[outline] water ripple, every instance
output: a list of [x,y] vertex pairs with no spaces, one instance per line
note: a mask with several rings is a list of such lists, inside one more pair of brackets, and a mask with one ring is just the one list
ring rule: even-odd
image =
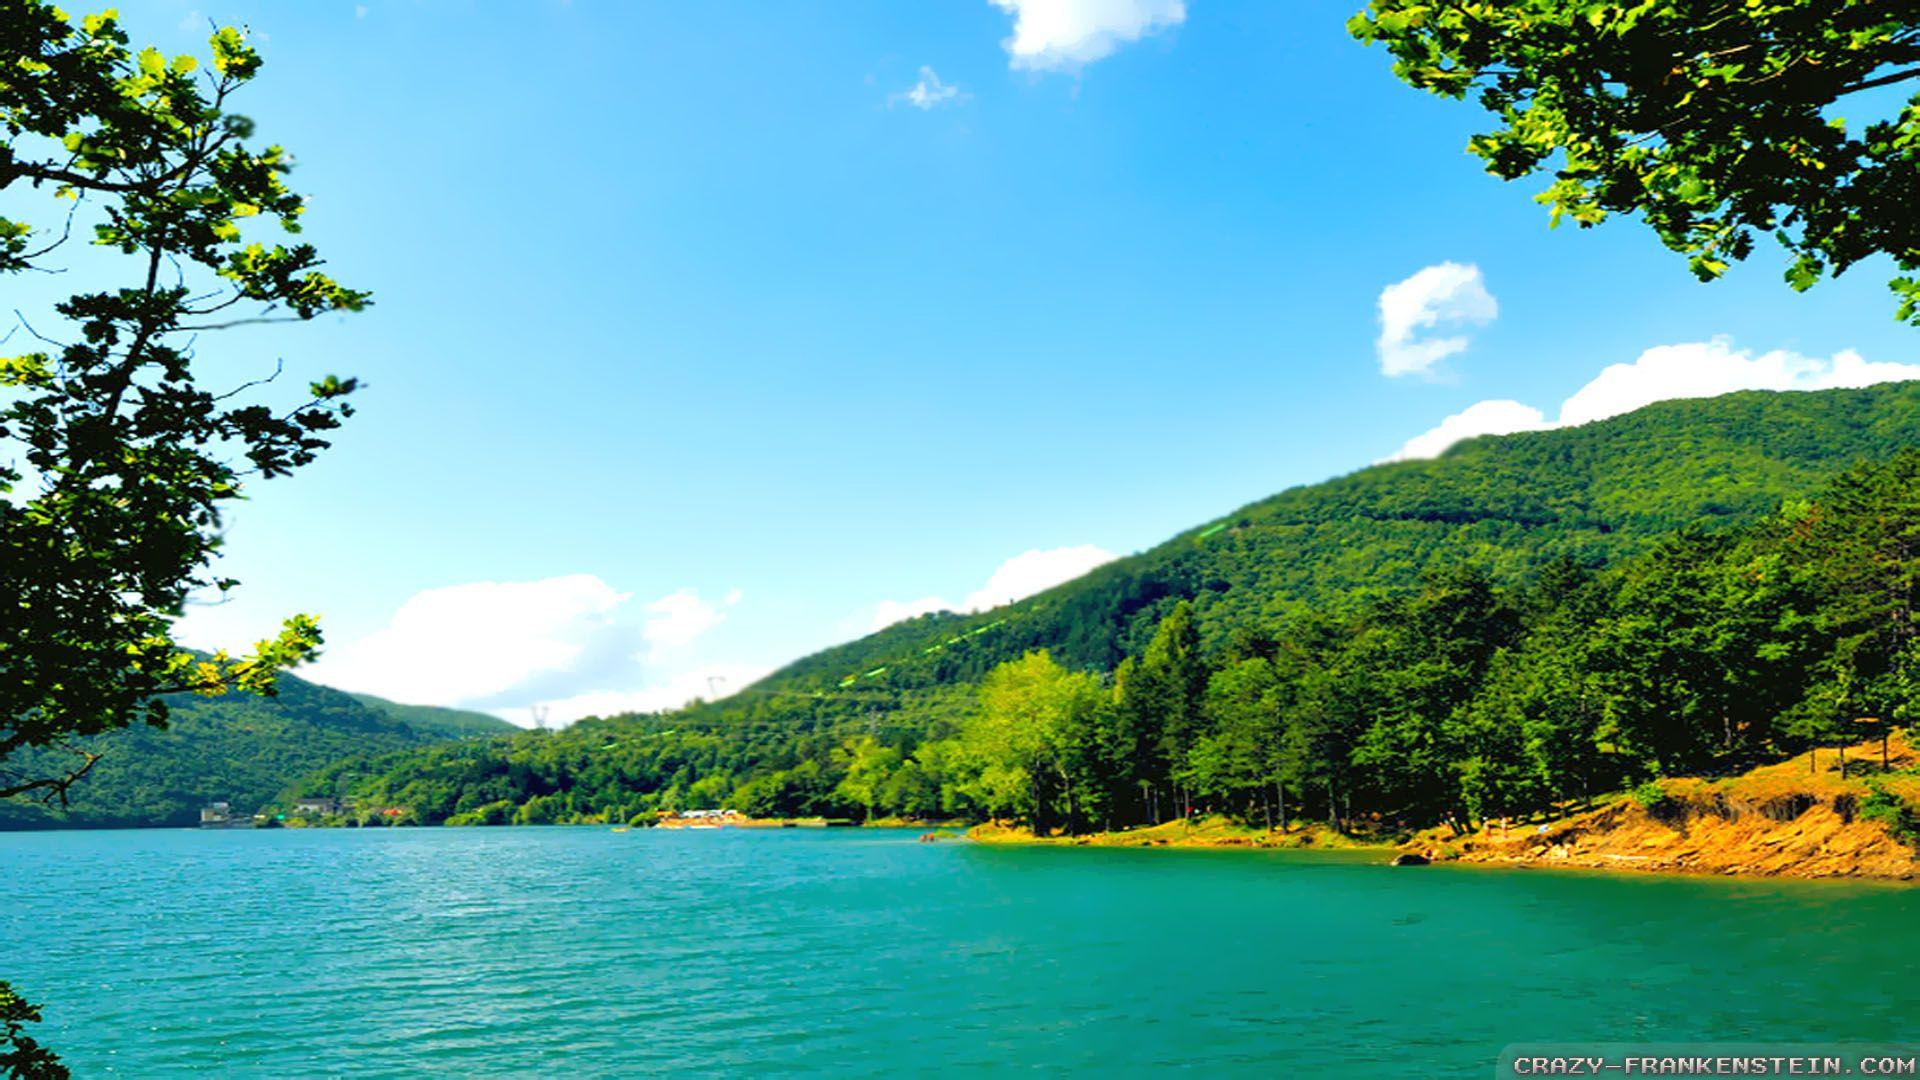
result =
[[498,1076],[779,1073],[848,1076],[1024,1070],[1134,1072],[1173,1065],[1225,1073],[1482,1075],[1505,1043],[1545,1038],[1914,1038],[1920,991],[1888,957],[1908,954],[1920,932],[1920,890],[1429,870],[1413,873],[1269,852],[1191,860],[1172,853],[981,849],[912,843],[912,833],[615,833],[590,829],[0,834],[0,972],[48,1006],[40,1034],[84,1076]]

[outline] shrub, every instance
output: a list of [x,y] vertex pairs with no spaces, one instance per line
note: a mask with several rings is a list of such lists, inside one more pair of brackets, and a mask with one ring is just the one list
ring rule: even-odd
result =
[[1856,815],[1861,819],[1880,822],[1898,839],[1910,845],[1920,845],[1920,817],[1906,801],[1897,796],[1887,792],[1876,784],[1872,788],[1869,795],[1860,802]]
[[1629,796],[1644,810],[1656,817],[1671,813],[1677,805],[1677,800],[1665,790],[1659,781],[1653,780],[1640,785],[1629,792]]

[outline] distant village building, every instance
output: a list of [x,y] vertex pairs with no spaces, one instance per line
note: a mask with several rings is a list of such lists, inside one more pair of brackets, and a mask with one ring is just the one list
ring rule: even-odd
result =
[[304,815],[332,816],[341,814],[344,810],[342,803],[337,799],[329,797],[299,798],[294,803],[295,812]]
[[695,809],[664,813],[660,819],[659,824],[671,827],[675,826],[688,827],[718,827],[737,824],[746,819],[737,811],[730,808],[722,809]]
[[208,804],[201,809],[198,821],[202,827],[229,827],[242,820],[233,813],[230,803],[223,801],[216,801]]

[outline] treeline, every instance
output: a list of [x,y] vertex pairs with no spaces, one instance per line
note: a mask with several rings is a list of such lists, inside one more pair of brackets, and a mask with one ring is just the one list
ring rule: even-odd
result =
[[[669,714],[587,719],[556,731],[523,731],[505,738],[449,743],[408,751],[336,761],[287,791],[281,802],[308,795],[339,796],[350,805],[354,824],[546,824],[649,821],[660,813],[732,805],[764,817],[858,816],[864,804],[840,790],[856,752],[868,739],[900,756],[955,730],[974,705],[972,687],[955,686],[908,693],[862,691],[836,694],[751,689],[725,701],[725,707],[699,706]],[[928,799],[906,794],[921,774],[914,768],[889,772],[887,805],[911,805],[915,816],[939,815],[940,788],[933,786]]]
[[1305,616],[1275,628],[1245,627],[1215,656],[1205,656],[1185,604],[1164,619],[1149,646],[1106,679],[1064,669],[1041,651],[997,668],[982,686],[979,709],[931,759],[957,763],[953,803],[1067,832],[1134,826],[1205,808],[1282,825],[1293,812],[1310,814],[1340,826],[1406,827],[1543,811],[1653,777],[1731,771],[1816,746],[1855,742],[1909,722],[1920,701],[1913,607],[1920,568],[1920,451],[1844,473],[1819,499],[1789,505],[1751,528],[1727,535],[1684,530],[1615,569],[1595,574],[1562,560],[1526,587],[1502,589],[1471,564],[1430,575],[1420,589],[1344,617]]
[[[1207,678],[1245,658],[1267,659],[1286,699],[1327,700],[1340,672],[1363,664],[1368,651],[1386,651],[1395,608],[1428,603],[1476,575],[1498,596],[1497,634],[1456,658],[1472,668],[1500,655],[1498,686],[1510,689],[1520,653],[1538,662],[1553,614],[1574,601],[1553,590],[1621,588],[1630,563],[1661,544],[1732,542],[1680,537],[1688,528],[1743,536],[1784,503],[1809,496],[1852,460],[1879,460],[1920,442],[1920,382],[1814,393],[1750,393],[1663,403],[1584,427],[1468,441],[1437,460],[1395,463],[1283,492],[1015,605],[976,615],[929,615],[797,661],[740,694],[664,716],[628,716],[503,738],[483,747],[443,748],[338,764],[297,793],[354,796],[362,805],[402,811],[376,820],[607,821],[732,801],[751,812],[805,817],[895,813],[922,818],[987,813],[975,766],[955,739],[979,702],[977,689],[998,666],[1042,649],[1069,671],[1091,672],[1110,696],[1185,603]],[[1256,789],[1221,793],[1206,753],[1226,754],[1243,774],[1249,744],[1275,755],[1275,737],[1197,740],[1198,725],[1185,713],[1167,742],[1134,737],[1143,764],[1101,766],[1128,779],[1102,803],[1073,798],[1076,822],[1164,818],[1183,802],[1232,806]],[[1272,812],[1328,814],[1330,783],[1335,817],[1439,814],[1460,798],[1391,796],[1355,772],[1374,773],[1392,728],[1366,741],[1367,761],[1355,762],[1354,714],[1337,712],[1321,724],[1312,769],[1259,785]],[[1644,769],[1611,738],[1589,783],[1602,788]],[[1480,698],[1485,671],[1420,703],[1424,718],[1463,699]],[[1411,770],[1430,779],[1415,787],[1454,793],[1465,781],[1425,764]],[[1432,742],[1413,761],[1466,761],[1455,742]],[[1475,767],[1474,791],[1492,780],[1498,757]],[[1575,579],[1598,567],[1618,567],[1601,586]],[[1232,678],[1259,681],[1257,666]],[[1368,706],[1361,697],[1328,710]]]
[[[420,747],[445,739],[478,737],[509,725],[481,714],[400,706],[371,696],[359,697],[283,674],[276,696],[270,698],[237,692],[210,698],[184,694],[170,700],[168,727],[134,726],[75,741],[79,748],[101,755],[84,780],[71,789],[67,803],[24,795],[0,801],[0,829],[91,827],[176,827],[196,824],[202,806],[224,800],[246,815],[269,805],[287,786],[343,757]],[[51,748],[18,752],[9,764],[24,773],[49,772],[62,766],[71,754]]]
[[993,667],[977,685],[911,691],[767,692],[706,723],[702,713],[588,722],[563,732],[441,747],[336,767],[307,786],[402,808],[413,821],[491,823],[627,820],[673,809],[727,805],[756,816],[1019,818],[1046,832],[1128,828],[1207,809],[1278,826],[1305,815],[1348,829],[1391,829],[1543,811],[1658,776],[1730,771],[1816,746],[1854,742],[1909,722],[1920,700],[1912,602],[1920,552],[1920,451],[1849,470],[1822,492],[1737,531],[1676,530],[1642,554],[1600,571],[1560,558],[1523,583],[1505,586],[1470,559],[1426,574],[1419,586],[1341,609],[1238,624],[1208,648],[1191,603],[1174,603],[1139,650],[1108,671],[1071,668],[1040,649]]
[[1143,650],[1177,602],[1191,600],[1204,648],[1217,654],[1242,627],[1279,625],[1311,614],[1345,614],[1419,586],[1423,576],[1471,563],[1505,586],[1535,579],[1559,558],[1590,567],[1613,565],[1690,526],[1723,532],[1750,526],[1790,500],[1808,497],[1857,460],[1884,460],[1905,447],[1920,445],[1920,381],[1813,393],[1743,392],[1710,399],[1660,402],[1620,417],[1578,427],[1470,440],[1434,460],[1392,463],[1280,492],[1018,604],[970,616],[938,615],[910,621],[795,662],[766,680],[782,689],[835,690],[845,677],[885,667],[878,684],[899,691],[981,681],[994,666],[1041,648],[1069,668],[1108,671]]

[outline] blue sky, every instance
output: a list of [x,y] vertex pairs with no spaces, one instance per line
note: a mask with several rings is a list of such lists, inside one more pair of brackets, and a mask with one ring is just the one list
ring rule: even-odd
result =
[[[1462,151],[1481,113],[1409,90],[1343,32],[1346,3],[1117,0],[727,3],[161,0],[120,5],[135,40],[195,50],[208,20],[250,24],[268,65],[237,106],[297,153],[310,230],[343,280],[375,291],[378,307],[358,316],[236,334],[203,349],[236,366],[284,357],[292,371],[357,373],[369,383],[357,417],[320,465],[259,487],[231,516],[225,570],[246,582],[237,600],[191,613],[185,635],[199,645],[251,641],[293,610],[321,613],[332,647],[314,677],[409,700],[473,704],[515,719],[667,704],[867,630],[889,613],[1000,600],[1287,487],[1365,466],[1483,400],[1460,428],[1548,423],[1608,366],[1652,358],[1589,389],[1574,420],[1656,396],[1758,385],[1809,386],[1918,373],[1828,362],[1846,349],[1881,365],[1919,360],[1873,264],[1799,297],[1782,286],[1775,251],[1704,287],[1637,225],[1549,231],[1529,183],[1501,184]],[[1415,369],[1384,375],[1383,350]],[[1382,290],[1400,289],[1382,326]]]

